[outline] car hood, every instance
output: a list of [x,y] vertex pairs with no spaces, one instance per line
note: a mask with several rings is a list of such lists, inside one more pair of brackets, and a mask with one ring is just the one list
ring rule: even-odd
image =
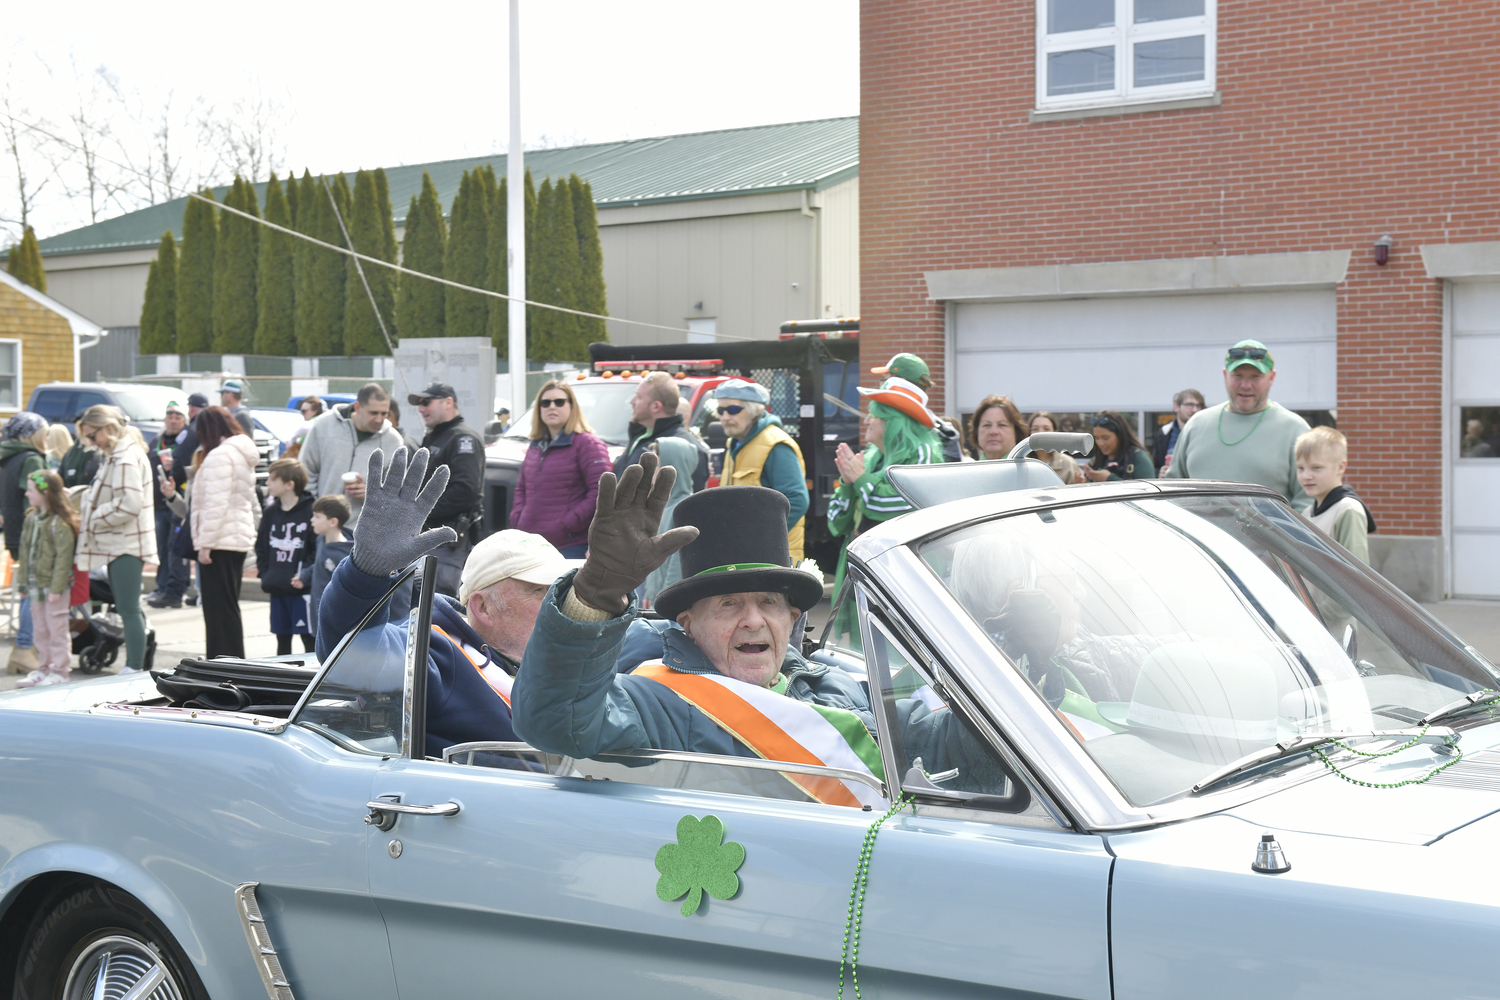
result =
[[[1500,722],[1463,729],[1458,745],[1463,757],[1426,782],[1395,788],[1370,788],[1344,781],[1314,757],[1303,767],[1324,769],[1323,775],[1226,811],[1228,815],[1269,831],[1291,831],[1353,839],[1427,846],[1500,811]],[[1341,754],[1333,760],[1350,776],[1370,783],[1391,783],[1420,778],[1436,766],[1453,759],[1436,754],[1430,745],[1422,745],[1382,758],[1350,764],[1352,755]]]
[[126,674],[109,674],[83,680],[37,688],[0,692],[0,709],[55,711],[69,711],[88,710],[101,703],[138,703],[161,699],[150,672],[139,671]]
[[[487,462],[519,466],[523,464],[530,442],[526,439],[503,437],[486,447],[485,451]],[[625,451],[623,447],[606,442],[607,452],[612,463]]]

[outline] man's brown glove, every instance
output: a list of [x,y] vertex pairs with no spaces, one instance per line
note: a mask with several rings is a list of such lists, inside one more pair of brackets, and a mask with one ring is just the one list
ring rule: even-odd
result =
[[659,457],[648,451],[639,458],[639,464],[628,466],[617,481],[612,471],[604,473],[600,479],[595,514],[589,529],[587,558],[573,580],[573,589],[579,599],[592,607],[618,616],[628,608],[631,593],[674,553],[698,537],[698,528],[689,526],[678,527],[657,536],[656,532],[677,474],[673,467],[659,468]]

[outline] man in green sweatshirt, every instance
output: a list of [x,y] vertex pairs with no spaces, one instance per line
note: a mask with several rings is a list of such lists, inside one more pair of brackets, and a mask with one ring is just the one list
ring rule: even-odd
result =
[[1228,350],[1223,374],[1229,401],[1198,411],[1181,431],[1172,464],[1163,477],[1221,480],[1259,484],[1280,492],[1300,511],[1310,509],[1312,502],[1299,485],[1295,459],[1295,440],[1309,429],[1305,419],[1268,399],[1275,377],[1274,358],[1263,343],[1245,339]]

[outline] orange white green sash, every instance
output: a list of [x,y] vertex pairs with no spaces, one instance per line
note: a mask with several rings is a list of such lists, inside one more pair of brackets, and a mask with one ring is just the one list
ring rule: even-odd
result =
[[[698,674],[675,671],[659,662],[642,664],[631,673],[658,682],[707,715],[716,724],[764,759],[858,771],[883,779],[884,773],[878,746],[858,716],[846,710],[801,702],[785,695],[786,678],[779,678],[776,687],[767,689],[718,674]],[[864,783],[823,776],[782,772],[786,778],[819,802],[853,807],[885,805],[879,791]]]
[[505,703],[509,707],[514,678],[493,662],[481,651],[455,639],[439,626],[431,625],[432,631],[447,639],[471,664],[486,682]]

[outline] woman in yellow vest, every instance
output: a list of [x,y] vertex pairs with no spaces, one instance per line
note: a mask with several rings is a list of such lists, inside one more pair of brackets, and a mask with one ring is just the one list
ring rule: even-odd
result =
[[780,418],[768,412],[769,394],[764,386],[742,379],[731,379],[716,387],[717,413],[728,439],[720,481],[721,486],[757,485],[774,489],[786,496],[790,507],[788,518],[788,540],[793,566],[804,557],[804,523],[810,500],[804,461],[797,443],[782,427]]

